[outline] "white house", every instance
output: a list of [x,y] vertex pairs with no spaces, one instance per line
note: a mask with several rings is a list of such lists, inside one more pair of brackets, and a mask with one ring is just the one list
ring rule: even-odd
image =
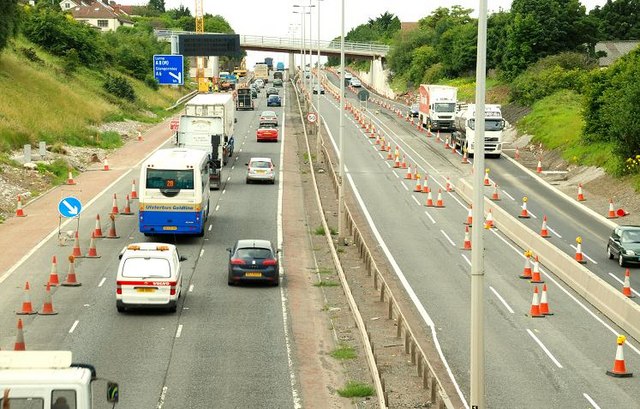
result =
[[104,31],[114,31],[121,26],[133,27],[133,22],[128,19],[129,15],[121,9],[121,7],[112,1],[110,5],[100,1],[66,0],[62,0],[59,4],[63,11],[68,11],[76,21],[80,21]]

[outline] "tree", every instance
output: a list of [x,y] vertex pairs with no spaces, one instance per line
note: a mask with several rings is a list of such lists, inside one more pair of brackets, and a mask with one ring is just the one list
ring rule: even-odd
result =
[[477,45],[477,22],[473,22],[454,26],[442,34],[440,39],[439,50],[445,74],[448,77],[454,77],[468,74],[474,71],[476,63]]
[[171,18],[173,20],[177,20],[183,17],[186,17],[193,18],[189,9],[189,8],[181,4],[179,8],[177,9],[171,9],[167,11],[167,13]]
[[594,18],[598,27],[598,38],[602,40],[640,40],[640,0],[608,0],[602,7],[596,6],[589,14],[590,17]]
[[487,68],[490,69],[497,68],[500,64],[506,46],[507,28],[511,20],[511,14],[508,12],[501,11],[492,14],[488,17],[487,26]]
[[163,0],[149,0],[147,7],[148,9],[155,10],[159,12],[164,13],[165,11],[165,1]]
[[0,52],[7,46],[9,39],[17,34],[18,20],[17,0],[0,0]]

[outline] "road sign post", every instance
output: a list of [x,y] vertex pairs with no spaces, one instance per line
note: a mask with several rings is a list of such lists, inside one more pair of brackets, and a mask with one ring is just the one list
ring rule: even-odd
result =
[[184,63],[182,55],[154,55],[153,58],[154,76],[160,85],[184,85]]

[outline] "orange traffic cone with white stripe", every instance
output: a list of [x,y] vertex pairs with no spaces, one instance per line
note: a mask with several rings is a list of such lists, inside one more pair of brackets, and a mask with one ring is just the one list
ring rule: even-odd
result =
[[527,203],[528,199],[527,197],[523,197],[522,202],[521,211],[519,215],[517,216],[520,218],[530,218],[530,216],[527,209]]
[[582,185],[581,182],[578,186],[577,201],[584,201],[586,200],[584,196]]
[[418,168],[417,164],[414,168],[414,173],[412,175],[412,179],[415,180],[419,179],[420,176],[418,172]]
[[59,285],[60,284],[59,279],[57,265],[57,259],[55,255],[52,258],[52,262],[51,266],[50,273],[47,285],[54,286],[54,287]]
[[465,226],[465,233],[463,245],[463,250],[471,250],[471,241],[469,231],[469,226]]
[[59,313],[54,309],[50,290],[50,285],[51,284],[47,283],[45,295],[45,298],[42,309],[38,312],[38,315],[55,315]]
[[515,160],[519,160],[520,158],[519,148],[517,146],[515,149],[515,157],[514,155]]
[[411,166],[410,164],[407,169],[407,173],[405,174],[405,178],[406,180],[410,180],[412,179],[412,175]]
[[17,200],[17,206],[15,216],[18,217],[25,217],[27,216],[23,209],[22,203],[22,199],[20,195],[18,195]]
[[407,169],[406,155],[403,155],[403,159],[401,165],[401,166],[403,169]]
[[76,185],[76,182],[74,181],[73,174],[71,169],[69,169],[68,174],[68,178],[66,184],[67,185]]
[[624,295],[629,298],[634,298],[635,296],[632,291],[630,284],[630,272],[629,268],[626,268],[624,282],[622,290],[623,295]]
[[26,347],[24,339],[23,328],[23,323],[22,319],[18,319],[17,328],[16,340],[14,346],[14,351],[25,351]]
[[539,268],[539,260],[537,254],[534,259],[533,265],[532,276],[530,280],[531,283],[544,283],[544,280],[541,279],[541,276]]
[[485,170],[485,174],[483,182],[484,186],[490,186],[491,184],[489,178],[489,168],[488,168],[486,169]]
[[109,165],[108,160],[109,159],[105,158],[103,164],[103,171],[109,171],[110,169]]
[[427,197],[426,201],[425,206],[429,207],[433,207],[434,205],[431,191],[429,191]]
[[75,269],[75,258],[74,256],[70,256],[68,257],[69,263],[69,267],[67,275],[65,280],[62,284],[62,286],[72,286],[74,287],[81,286],[81,283],[77,281],[77,279]]
[[436,142],[440,142],[441,138],[440,137],[440,131],[438,130],[436,134],[436,138],[435,140]]
[[472,226],[473,217],[472,206],[473,205],[469,205],[468,212],[468,214],[465,222],[464,223],[465,225]]
[[430,191],[430,189],[428,185],[428,175],[425,175],[423,179],[422,192],[425,193],[429,193]]
[[30,286],[28,281],[25,283],[23,299],[22,305],[20,310],[15,312],[18,315],[29,315],[36,314],[33,307],[31,300],[30,291]]
[[117,202],[117,195],[115,192],[113,195],[112,208],[111,214],[117,215],[119,212],[119,210]]
[[442,189],[438,189],[438,195],[436,201],[435,207],[441,208],[445,207],[443,202],[442,193]]
[[540,233],[540,236],[544,238],[549,238],[550,236],[547,226],[547,217],[545,214],[543,217],[542,225]]
[[498,190],[498,186],[497,183],[494,182],[494,189],[491,198],[492,201],[500,201],[501,199],[499,196]]
[[538,173],[542,173],[542,165],[541,160],[539,160],[536,168],[536,172]]
[[467,164],[469,163],[468,158],[467,150],[464,146],[461,148],[463,153],[462,156],[461,164]]
[[138,198],[138,196],[136,186],[136,181],[134,178],[132,181],[132,185],[130,195],[131,200],[137,200]]
[[445,140],[444,149],[449,149],[450,145],[449,144],[449,139],[448,136]]
[[117,235],[115,221],[115,213],[114,215],[113,213],[109,215],[110,221],[110,228],[109,228],[107,236],[105,236],[105,238],[110,239],[116,239],[121,237]]
[[485,229],[490,229],[495,227],[495,226],[492,214],[492,209],[489,209],[485,220]]
[[124,208],[120,213],[122,215],[134,215],[134,214],[131,210],[130,202],[130,198],[129,195],[126,195],[125,203],[125,207]]
[[540,312],[544,315],[552,315],[554,314],[550,312],[547,295],[547,287],[544,283],[541,295],[540,304]]
[[394,159],[393,154],[392,154],[390,149],[387,150],[387,155],[386,159],[388,160],[392,160]]
[[97,254],[97,251],[95,241],[95,234],[92,232],[90,243],[90,244],[87,255],[85,256],[88,258],[100,258],[101,256]]
[[586,260],[583,255],[581,247],[582,239],[579,235],[576,239],[576,250],[575,259],[578,263],[582,264],[586,264]]
[[447,192],[451,192],[454,191],[454,187],[452,183],[451,184],[450,179],[448,176],[446,179],[445,191]]
[[606,374],[613,377],[633,377],[633,372],[627,372],[624,357],[623,346],[627,338],[623,335],[619,335],[617,338],[617,347],[614,365],[612,370],[607,370]]
[[79,234],[77,230],[75,232],[74,244],[71,255],[76,258],[80,258],[84,257],[81,251],[79,241]]
[[531,306],[530,311],[530,316],[533,318],[544,318],[545,316],[541,313],[540,309],[539,296],[539,291],[537,286],[534,287],[534,292]]
[[613,202],[613,201],[611,198],[609,201],[609,208],[607,218],[610,219],[614,219],[618,217],[614,209]]
[[96,219],[94,231],[92,237],[97,238],[103,238],[104,236],[102,231],[100,217],[98,213],[96,216]]
[[519,278],[524,279],[531,279],[532,277],[532,271],[530,259],[531,257],[531,252],[526,250],[524,254],[525,258],[525,262],[523,270],[523,272],[519,277]]
[[418,179],[420,178],[416,179],[416,184],[414,188],[414,192],[420,192],[422,191],[422,187],[420,179]]
[[401,166],[399,156],[396,156],[395,159],[394,163],[393,168],[400,168]]

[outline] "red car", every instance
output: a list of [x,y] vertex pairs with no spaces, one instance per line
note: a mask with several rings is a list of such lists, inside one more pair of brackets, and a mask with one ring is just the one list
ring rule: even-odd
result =
[[269,141],[278,142],[279,133],[278,128],[270,124],[264,124],[257,130],[256,134],[257,142],[265,141]]

